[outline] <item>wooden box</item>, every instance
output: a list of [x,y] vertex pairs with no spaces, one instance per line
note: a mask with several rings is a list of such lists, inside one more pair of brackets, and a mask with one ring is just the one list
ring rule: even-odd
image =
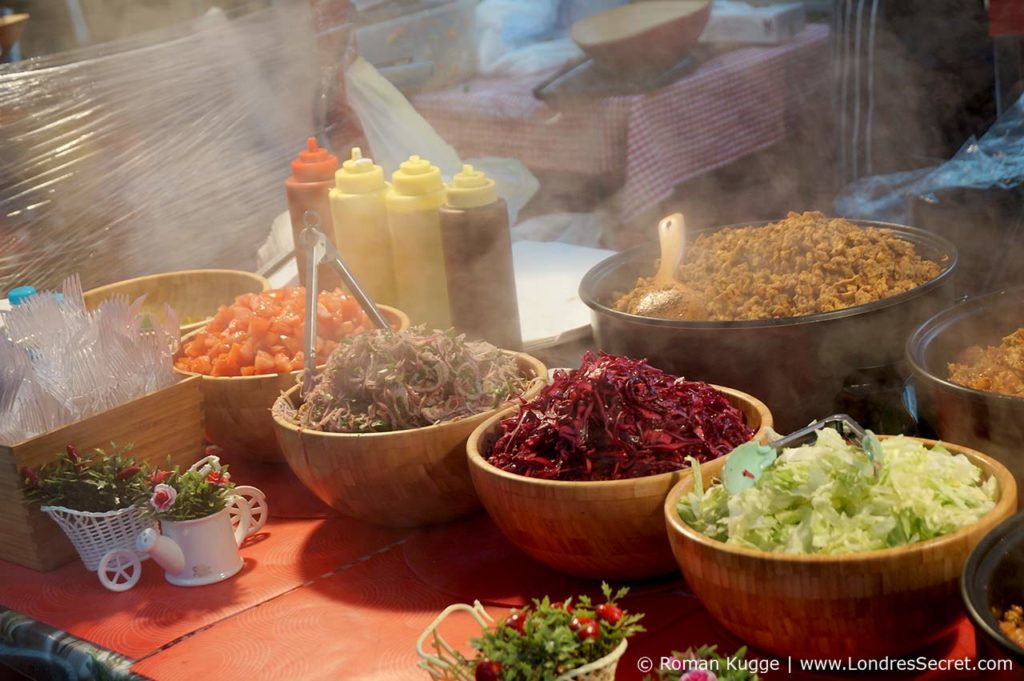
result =
[[50,570],[78,558],[76,551],[55,522],[24,499],[20,486],[20,469],[25,466],[35,466],[54,460],[71,442],[83,453],[97,447],[108,449],[112,441],[120,445],[133,444],[132,457],[154,463],[164,463],[169,456],[173,463],[186,468],[203,455],[204,433],[200,379],[193,377],[114,408],[14,445],[0,444],[0,559],[38,570]]

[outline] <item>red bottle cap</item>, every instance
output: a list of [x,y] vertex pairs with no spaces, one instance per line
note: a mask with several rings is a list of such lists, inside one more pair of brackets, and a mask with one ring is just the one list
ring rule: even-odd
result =
[[338,168],[338,161],[336,157],[324,148],[319,148],[315,137],[309,137],[307,141],[307,150],[300,152],[297,158],[291,162],[292,172],[295,179],[302,182],[316,182],[329,181],[333,183],[335,174]]

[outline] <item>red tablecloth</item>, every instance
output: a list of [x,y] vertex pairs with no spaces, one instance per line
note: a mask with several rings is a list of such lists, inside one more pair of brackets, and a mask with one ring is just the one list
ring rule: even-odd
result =
[[811,24],[793,40],[780,46],[743,48],[720,54],[701,64],[695,71],[661,90],[647,94],[560,104],[557,110],[534,98],[531,91],[544,76],[512,79],[479,78],[445,89],[414,96],[414,106],[464,158],[492,155],[517,158],[534,170],[575,172],[590,175],[624,175],[623,210],[627,218],[668,197],[677,184],[782,141],[795,112],[808,97],[828,96],[829,61],[828,26]]
[[[244,546],[245,569],[235,578],[207,587],[181,588],[166,584],[158,565],[144,562],[142,581],[132,590],[118,594],[109,592],[78,562],[48,573],[39,573],[0,561],[0,604],[136,660],[133,671],[158,680],[187,679],[366,679],[394,681],[427,679],[426,673],[416,668],[415,640],[446,604],[481,599],[495,615],[545,593],[557,598],[598,590],[595,583],[555,574],[516,551],[482,513],[453,524],[418,530],[376,528],[340,518],[315,503],[284,469],[245,470],[235,465],[234,478],[261,486],[268,494],[272,521]],[[648,632],[633,640],[619,667],[618,679],[641,679],[638,662],[645,655],[655,660],[690,646],[715,643],[730,653],[741,645],[714,622],[677,577],[634,585],[626,607],[645,613]],[[973,632],[965,620],[949,638],[923,653],[933,660],[974,655]],[[468,618],[444,629],[450,641],[465,640],[473,629]],[[982,675],[945,673],[917,676],[929,679],[976,679]],[[308,518],[282,518],[283,510],[301,508]],[[834,677],[794,673],[792,678],[821,679]],[[884,678],[858,674],[860,680]]]

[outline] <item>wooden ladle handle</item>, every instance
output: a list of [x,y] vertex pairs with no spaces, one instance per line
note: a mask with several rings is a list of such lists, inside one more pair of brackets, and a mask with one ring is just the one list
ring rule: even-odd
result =
[[659,287],[669,286],[675,282],[675,272],[683,255],[685,236],[684,219],[682,213],[675,213],[662,219],[659,223],[658,228],[661,256],[660,266],[654,278],[654,284]]

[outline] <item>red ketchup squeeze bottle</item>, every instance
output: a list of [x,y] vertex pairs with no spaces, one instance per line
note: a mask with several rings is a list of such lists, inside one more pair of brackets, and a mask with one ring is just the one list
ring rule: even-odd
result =
[[[306,258],[299,236],[304,227],[304,215],[306,211],[315,211],[319,216],[319,228],[333,244],[334,236],[329,196],[329,190],[335,186],[335,174],[339,166],[337,158],[326,149],[318,147],[315,137],[308,137],[307,149],[301,152],[291,163],[292,174],[285,183],[300,283],[305,286]],[[342,285],[339,276],[332,268],[323,268],[320,273],[319,283],[322,290],[331,290]]]

